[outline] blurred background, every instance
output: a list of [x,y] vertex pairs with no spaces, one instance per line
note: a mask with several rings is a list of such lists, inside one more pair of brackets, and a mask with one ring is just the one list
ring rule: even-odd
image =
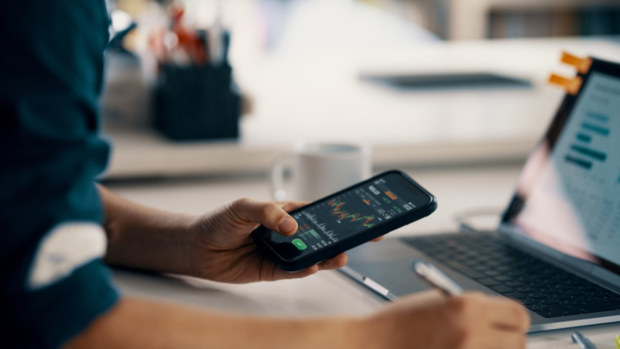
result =
[[101,101],[105,133],[116,145],[106,180],[244,173],[267,174],[275,155],[299,140],[361,141],[372,143],[374,169],[402,166],[415,167],[491,163],[521,162],[541,135],[564,93],[545,82],[552,71],[574,76],[573,70],[558,63],[562,51],[620,61],[620,0],[188,0],[180,1],[116,0],[111,3],[114,39],[106,55],[106,89]]

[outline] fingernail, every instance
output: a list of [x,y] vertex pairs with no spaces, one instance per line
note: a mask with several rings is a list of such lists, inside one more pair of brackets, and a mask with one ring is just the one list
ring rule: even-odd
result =
[[296,227],[296,222],[293,218],[289,217],[285,217],[285,218],[281,220],[278,227],[280,231],[285,233],[294,232],[294,231]]

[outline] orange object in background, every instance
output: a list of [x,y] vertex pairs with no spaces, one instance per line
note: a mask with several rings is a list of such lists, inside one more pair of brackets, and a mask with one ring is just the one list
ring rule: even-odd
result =
[[190,58],[193,64],[201,66],[208,63],[208,54],[206,45],[196,29],[188,29],[182,22],[186,10],[179,4],[170,6],[171,25],[171,29],[176,35],[178,39],[178,46],[186,52]]
[[[582,85],[582,79],[579,75],[571,78],[555,74],[551,74],[548,79],[549,83],[562,87],[569,95],[576,95],[579,91]],[[580,57],[563,51],[560,60],[561,62],[575,67],[579,74],[586,74],[592,65],[592,59],[588,57]]]
[[562,52],[561,61],[566,64],[571,65],[575,67],[579,73],[584,74],[589,70],[592,63],[592,59],[587,57],[579,57],[571,54],[567,52]]
[[582,81],[581,77],[577,76],[570,78],[565,77],[555,74],[551,74],[549,77],[548,82],[556,85],[560,86],[565,89],[566,93],[573,95],[577,94],[582,85]]

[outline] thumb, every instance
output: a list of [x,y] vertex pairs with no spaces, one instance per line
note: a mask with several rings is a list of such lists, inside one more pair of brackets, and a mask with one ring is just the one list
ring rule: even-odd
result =
[[239,199],[233,203],[231,209],[233,214],[248,223],[260,224],[283,235],[293,235],[297,230],[298,226],[296,220],[292,217],[279,205],[273,202],[263,202],[250,199]]

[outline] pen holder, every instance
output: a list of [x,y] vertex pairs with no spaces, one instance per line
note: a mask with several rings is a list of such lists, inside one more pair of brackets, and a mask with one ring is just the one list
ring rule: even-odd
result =
[[163,64],[155,87],[154,98],[154,111],[153,120],[155,128],[170,139],[179,140],[233,139],[239,137],[239,121],[241,110],[241,97],[234,86],[232,79],[232,68],[227,62],[217,66],[212,65],[198,66],[184,66],[172,64]]

